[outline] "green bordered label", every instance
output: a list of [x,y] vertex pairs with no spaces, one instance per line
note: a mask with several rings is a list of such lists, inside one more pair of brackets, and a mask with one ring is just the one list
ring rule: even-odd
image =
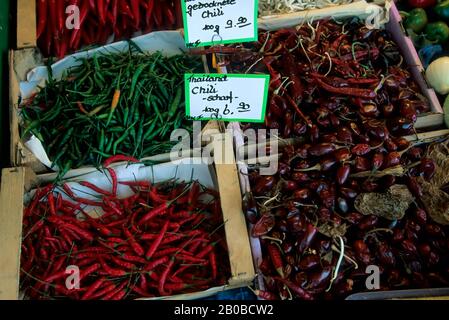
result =
[[224,44],[257,41],[258,37],[258,26],[257,22],[258,12],[258,0],[181,0],[184,23],[185,40],[188,47],[200,47]]
[[186,114],[189,119],[196,120],[213,120],[260,123],[264,122],[267,104],[270,76],[266,75],[226,74],[185,74],[186,106]]

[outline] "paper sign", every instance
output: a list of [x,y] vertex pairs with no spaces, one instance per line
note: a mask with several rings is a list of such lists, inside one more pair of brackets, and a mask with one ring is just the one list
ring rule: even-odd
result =
[[184,23],[185,40],[188,47],[198,47],[234,43],[256,41],[258,36],[258,28],[257,24],[258,10],[258,0],[179,0],[182,4]]
[[187,117],[193,120],[214,120],[244,122],[264,122],[267,103],[270,75],[223,74],[185,74],[186,98],[186,111]]

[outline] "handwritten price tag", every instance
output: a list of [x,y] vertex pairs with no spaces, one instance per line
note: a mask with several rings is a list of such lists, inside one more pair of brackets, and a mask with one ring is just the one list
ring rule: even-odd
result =
[[258,0],[180,0],[182,4],[184,20],[184,25],[185,39],[188,47],[198,47],[232,43],[256,41],[258,36],[257,29],[258,5]]
[[196,120],[215,120],[245,122],[264,122],[268,95],[268,91],[270,79],[269,75],[224,74],[223,74],[185,74],[186,98],[186,114],[188,118]]

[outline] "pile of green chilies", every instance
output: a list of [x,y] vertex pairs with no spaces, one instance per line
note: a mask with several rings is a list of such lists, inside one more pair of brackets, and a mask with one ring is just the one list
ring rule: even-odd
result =
[[113,155],[120,154],[141,158],[169,151],[173,144],[169,142],[171,131],[180,128],[191,129],[191,123],[185,120],[184,111],[184,73],[199,72],[202,65],[199,57],[184,55],[165,57],[161,53],[145,54],[133,45],[129,52],[95,56],[81,60],[81,64],[68,70],[61,80],[56,81],[50,73],[48,84],[34,96],[22,104],[21,114],[23,121],[22,137],[26,138],[33,133],[42,143],[51,161],[63,172],[70,169],[88,165],[98,166],[107,158]]

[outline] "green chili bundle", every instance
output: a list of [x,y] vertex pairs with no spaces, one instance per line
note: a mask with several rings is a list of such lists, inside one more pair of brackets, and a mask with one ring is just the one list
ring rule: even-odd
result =
[[169,142],[171,131],[180,128],[190,129],[191,125],[184,118],[184,74],[201,70],[201,58],[184,55],[165,57],[160,53],[144,54],[133,45],[129,52],[98,55],[80,60],[81,64],[68,70],[61,80],[55,81],[50,73],[48,84],[33,97],[25,102],[21,111],[23,122],[22,138],[34,134],[42,143],[51,161],[63,171],[85,165],[99,165],[107,158],[113,155],[120,154],[141,158],[169,151],[173,144]]

